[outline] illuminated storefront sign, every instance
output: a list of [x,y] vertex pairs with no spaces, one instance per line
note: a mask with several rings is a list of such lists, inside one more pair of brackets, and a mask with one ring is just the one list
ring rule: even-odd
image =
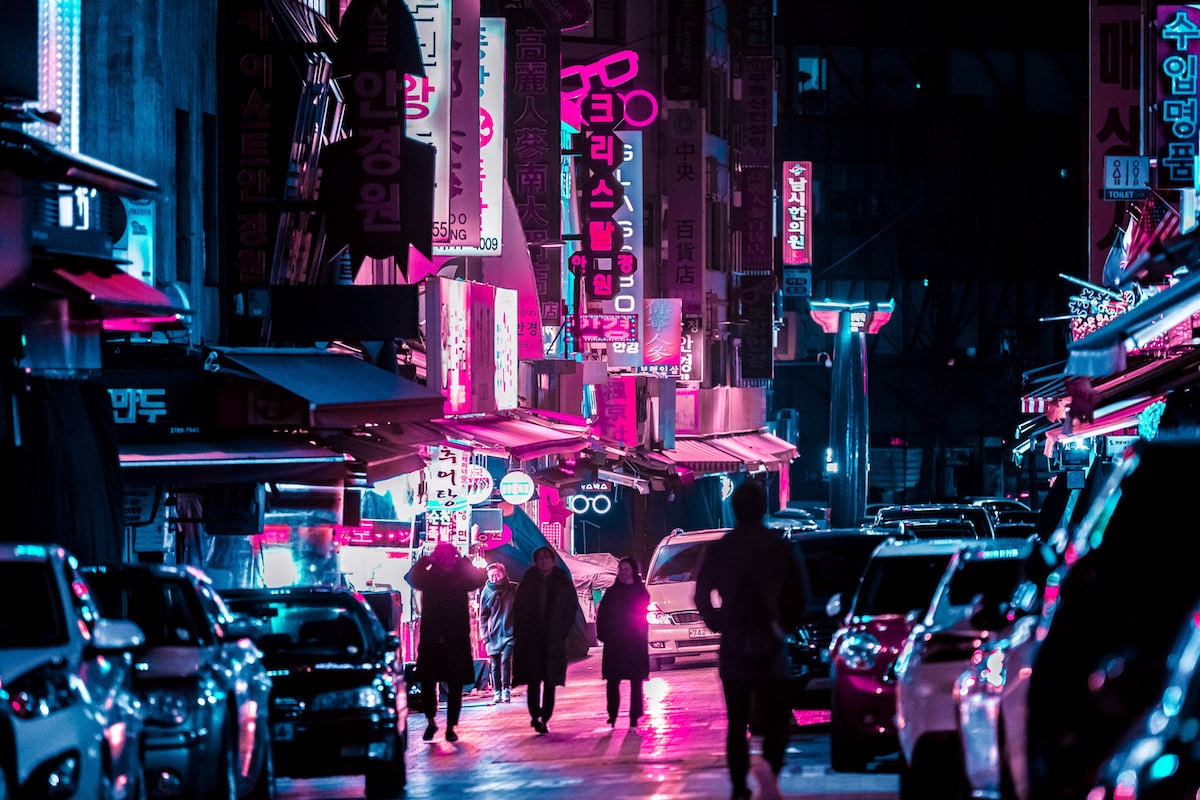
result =
[[500,480],[500,493],[503,500],[514,505],[520,505],[526,503],[533,497],[535,490],[535,484],[531,476],[521,471],[513,471],[508,473]]
[[567,320],[567,327],[580,343],[624,342],[637,341],[637,315],[623,314],[585,314],[577,315]]
[[[614,174],[622,189],[622,198],[612,217],[620,229],[623,244],[616,260],[615,286],[611,298],[602,302],[602,310],[607,313],[637,313],[643,310],[643,276],[639,266],[644,263],[643,230],[644,201],[643,196],[642,133],[638,131],[622,131],[624,159],[617,167]],[[639,319],[638,341],[625,343],[612,343],[609,347],[608,360],[611,367],[639,367],[643,364],[642,343],[644,339],[644,319]]]
[[677,298],[651,298],[645,300],[643,364],[638,371],[645,373],[676,377],[680,375],[682,333],[682,301]]
[[428,503],[426,513],[426,526],[427,538],[431,541],[450,541],[465,555],[469,546],[467,488],[465,481],[465,472],[470,463],[468,453],[461,449],[445,446],[430,447]]
[[624,119],[627,128],[645,128],[658,117],[659,107],[657,99],[652,92],[642,89],[632,89],[622,92],[611,92],[635,79],[639,72],[639,56],[634,50],[624,50],[603,57],[591,63],[565,67],[561,69],[562,103],[561,113],[563,122],[576,130],[581,130],[588,122],[584,103],[589,94],[616,94],[625,110]]
[[[480,243],[480,182],[476,175],[480,152],[480,98],[476,88],[480,65],[480,0],[453,0],[452,51],[451,56],[449,165],[450,171],[449,198],[449,214],[446,221],[445,242],[450,245],[478,247]],[[439,220],[434,219],[433,242],[441,242]]]
[[611,498],[605,494],[590,495],[586,494],[574,494],[567,498],[566,505],[572,513],[577,514],[594,513],[598,515],[605,515],[611,510],[613,504]]
[[702,381],[704,377],[705,351],[705,344],[703,332],[703,320],[699,317],[683,317],[680,352],[680,366],[679,377],[681,381]]
[[483,413],[517,407],[517,322],[518,300],[516,290],[498,289],[490,285],[431,276],[426,280],[427,358],[427,380],[429,387],[445,396],[444,414]]
[[449,243],[451,107],[450,103],[452,71],[451,56],[448,45],[452,38],[452,16],[450,0],[404,0],[415,24],[425,76],[404,74],[407,135],[415,140],[435,147],[433,202],[433,242]]
[[637,377],[630,375],[613,375],[604,383],[596,386],[597,419],[596,427],[601,436],[624,446],[637,446]]
[[426,283],[427,319],[427,382],[429,387],[445,396],[444,414],[458,414],[471,412],[471,388],[470,333],[468,307],[468,283],[431,276]]
[[783,165],[783,198],[784,202],[783,255],[783,265],[788,266],[803,266],[811,263],[811,232],[812,228],[810,212],[812,207],[811,162],[803,161],[785,161]]
[[496,408],[500,410],[512,409],[518,406],[518,292],[510,289],[496,288],[494,292],[494,312],[495,324],[494,347],[494,394]]
[[1198,83],[1200,76],[1200,9],[1192,6],[1166,5],[1157,8],[1157,76],[1159,80],[1158,125],[1158,161],[1157,188],[1193,188],[1196,176],[1197,135],[1200,130],[1200,111],[1198,107]]

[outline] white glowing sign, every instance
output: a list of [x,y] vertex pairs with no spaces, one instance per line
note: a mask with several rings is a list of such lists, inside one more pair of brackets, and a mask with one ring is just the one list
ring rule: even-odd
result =
[[494,311],[495,333],[494,339],[495,361],[495,404],[498,410],[512,409],[518,406],[517,376],[518,354],[518,294],[516,290],[495,288]]
[[528,502],[533,496],[536,488],[532,477],[526,473],[521,471],[508,472],[500,481],[500,493],[503,500],[512,504],[518,505]]
[[435,146],[435,181],[433,201],[433,242],[449,242],[448,221],[450,202],[450,173],[451,103],[452,62],[449,47],[452,37],[451,0],[406,0],[406,4],[415,24],[425,76],[405,75],[406,134],[415,140]]
[[471,392],[470,334],[468,307],[468,286],[466,282],[431,276],[426,283],[427,369],[427,384],[445,397],[444,414],[458,414],[470,412]]
[[486,502],[490,499],[494,486],[494,480],[486,468],[479,464],[471,463],[466,466],[465,475],[466,501],[473,506]]

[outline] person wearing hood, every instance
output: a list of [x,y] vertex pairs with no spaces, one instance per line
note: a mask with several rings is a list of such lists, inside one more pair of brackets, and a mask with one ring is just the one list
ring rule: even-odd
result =
[[606,591],[597,609],[596,620],[597,638],[604,644],[602,659],[602,677],[607,681],[607,701],[608,725],[614,727],[620,702],[620,682],[627,679],[630,684],[630,728],[636,728],[643,711],[643,683],[649,676],[648,633],[647,609],[650,601],[649,594],[642,582],[637,562],[632,558],[624,558],[619,562],[616,580]]
[[511,702],[513,651],[513,607],[518,584],[509,579],[506,567],[499,561],[488,565],[486,569],[488,581],[481,592],[480,607],[480,619],[481,635],[491,662],[491,682],[493,690],[493,704]]

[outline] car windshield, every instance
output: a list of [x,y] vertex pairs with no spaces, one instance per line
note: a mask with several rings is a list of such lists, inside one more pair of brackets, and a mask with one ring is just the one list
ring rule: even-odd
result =
[[18,561],[0,563],[0,648],[40,647],[65,643],[68,638],[63,614],[51,565],[44,561]]
[[193,647],[213,644],[210,630],[198,601],[189,584],[182,579],[157,577],[148,573],[125,573],[100,570],[88,573],[87,580],[102,615],[114,619],[124,619],[136,622],[143,631],[146,646],[178,646]]
[[[261,634],[256,639],[267,663],[292,662],[328,657],[364,659],[368,650],[368,636],[363,627],[370,624],[365,609],[352,607],[343,597],[329,596],[302,598],[273,596],[264,598],[242,597],[225,597],[231,610],[262,620]],[[375,632],[382,638],[382,628]]]
[[1016,558],[992,559],[983,558],[966,561],[951,577],[948,589],[948,599],[951,605],[962,606],[970,604],[976,595],[982,594],[985,606],[994,606],[1010,598],[1021,576],[1022,562]]
[[984,535],[992,529],[990,513],[986,508],[976,506],[962,507],[945,507],[931,506],[929,507],[901,507],[881,509],[877,515],[876,524],[885,525],[895,524],[898,520],[921,519],[960,519],[969,521]]
[[862,576],[871,554],[881,541],[881,537],[866,534],[834,539],[805,541],[802,537],[795,542],[808,574],[810,591],[816,605],[823,607],[825,602],[836,593],[852,594]]
[[665,545],[659,550],[649,572],[648,585],[694,581],[696,573],[710,542],[706,541],[699,541]]
[[868,566],[854,604],[853,614],[857,616],[869,616],[885,614],[906,614],[911,611],[927,609],[951,557],[950,552],[937,554],[903,555],[873,558]]

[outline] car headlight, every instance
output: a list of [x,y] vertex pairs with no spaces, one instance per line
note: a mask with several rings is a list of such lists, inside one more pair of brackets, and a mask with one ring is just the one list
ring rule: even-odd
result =
[[198,700],[193,693],[175,690],[152,690],[145,693],[142,703],[145,715],[146,722],[164,726],[180,726],[190,721],[193,710],[198,707]]
[[648,604],[646,617],[648,624],[672,624],[672,620],[668,614],[653,603]]
[[18,719],[32,719],[49,716],[87,699],[82,683],[70,673],[65,662],[45,664],[18,677],[7,688],[10,708]]
[[355,708],[378,708],[383,706],[383,695],[377,688],[365,686],[353,689],[329,692],[318,695],[314,698],[310,707],[313,710],[329,710]]
[[844,636],[839,642],[837,648],[837,656],[847,668],[853,669],[866,670],[873,668],[877,657],[881,649],[880,643],[874,636],[864,633],[851,633]]

